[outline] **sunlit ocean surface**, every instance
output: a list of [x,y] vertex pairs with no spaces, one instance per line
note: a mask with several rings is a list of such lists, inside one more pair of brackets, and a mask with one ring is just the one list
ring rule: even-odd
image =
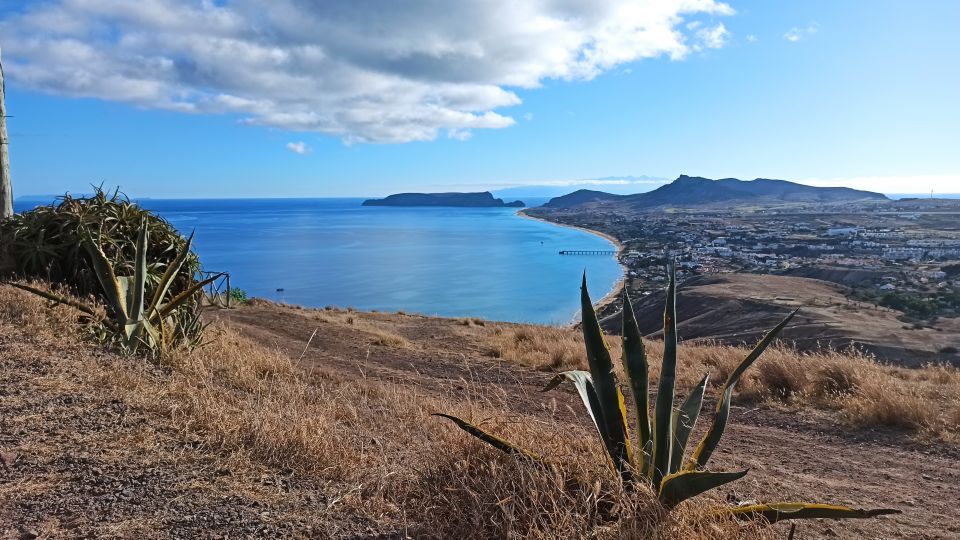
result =
[[[284,302],[312,307],[331,305],[368,310],[404,311],[443,316],[475,316],[494,320],[565,324],[578,315],[580,273],[587,270],[589,287],[596,301],[609,292],[622,273],[613,256],[560,256],[559,249],[612,250],[611,244],[598,236],[517,216],[515,209],[417,208],[362,207],[360,199],[276,199],[164,200],[141,200],[144,206],[161,214],[184,234],[196,230],[195,247],[206,270],[230,272],[233,284],[256,296],[278,301],[281,287]],[[17,211],[36,205],[21,203]]]

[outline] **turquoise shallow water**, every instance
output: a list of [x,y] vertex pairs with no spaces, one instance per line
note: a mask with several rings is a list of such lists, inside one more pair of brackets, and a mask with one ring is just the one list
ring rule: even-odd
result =
[[595,235],[518,216],[515,209],[415,208],[361,207],[361,199],[233,199],[229,200],[143,200],[141,204],[160,213],[185,234],[196,229],[195,248],[207,270],[230,272],[233,284],[256,296],[277,300],[277,288],[284,288],[284,301],[311,307],[330,305],[393,311],[398,310],[444,316],[474,316],[494,320],[546,323],[569,323],[578,313],[580,275],[586,268],[589,286],[595,301],[608,293],[622,273],[613,256],[560,256],[559,249],[612,249],[610,242]]

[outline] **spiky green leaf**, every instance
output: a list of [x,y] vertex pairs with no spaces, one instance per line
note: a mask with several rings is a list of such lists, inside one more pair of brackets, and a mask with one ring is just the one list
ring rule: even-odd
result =
[[128,318],[127,302],[111,263],[103,251],[88,232],[83,239],[84,246],[90,256],[94,272],[101,286],[110,307],[114,311],[114,315],[123,325]]
[[641,450],[637,469],[645,474],[649,468],[651,457],[649,453],[652,446],[652,439],[650,419],[649,379],[649,367],[642,338],[630,298],[624,286],[623,291],[622,324],[622,361],[630,384],[637,421],[638,445]]
[[689,437],[700,415],[705,389],[709,379],[709,374],[706,374],[686,398],[680,408],[674,411],[673,422],[673,445],[670,469],[671,474],[680,469]]
[[560,385],[563,381],[568,380],[573,384],[577,391],[602,440],[605,442],[607,438],[604,431],[605,425],[602,419],[602,410],[599,404],[590,373],[582,370],[572,370],[559,373],[553,377],[541,391],[542,392],[550,391]]
[[799,519],[827,518],[832,519],[864,519],[884,515],[898,514],[903,512],[896,509],[855,509],[843,506],[806,503],[775,503],[773,504],[760,504],[723,509],[723,512],[744,520],[762,519],[771,524],[784,520]]
[[689,498],[696,496],[709,490],[741,478],[749,472],[745,470],[737,472],[684,471],[665,476],[661,482],[658,497],[660,501],[665,507],[670,508]]
[[632,482],[632,452],[627,425],[627,417],[623,397],[618,387],[613,364],[587,288],[586,277],[584,273],[581,289],[581,303],[582,327],[590,371],[602,414],[597,416],[597,420],[602,420],[604,427],[603,432],[607,438],[606,444],[612,460],[623,481],[628,484]]
[[659,485],[662,477],[670,472],[671,455],[673,444],[672,428],[673,406],[675,387],[677,356],[677,329],[675,295],[676,297],[676,279],[675,264],[672,260],[668,266],[669,279],[665,302],[663,335],[664,343],[662,367],[654,413],[654,421],[653,468],[651,476],[654,485]]
[[704,436],[683,469],[692,470],[705,467],[709,459],[719,443],[725,429],[729,414],[733,389],[741,376],[760,356],[786,326],[799,310],[795,310],[773,329],[765,335],[755,347],[730,375],[724,385],[713,422],[709,430]]
[[132,295],[132,302],[128,304],[128,315],[132,320],[139,321],[143,320],[147,278],[147,253],[148,229],[145,221],[142,221],[136,244]]
[[221,273],[193,284],[184,290],[165,304],[161,305],[158,310],[154,311],[149,320],[153,321],[160,320],[167,317],[170,313],[188,301],[206,286],[220,278],[223,274]]
[[194,234],[193,231],[187,239],[185,245],[177,256],[167,267],[154,290],[154,294],[147,309],[148,318],[153,312],[157,310],[163,301],[180,270],[192,251],[191,250]]
[[463,430],[482,441],[507,454],[534,461],[541,462],[541,458],[535,454],[529,451],[519,447],[480,428],[455,416],[442,413],[432,413],[431,415],[448,419],[452,421]]

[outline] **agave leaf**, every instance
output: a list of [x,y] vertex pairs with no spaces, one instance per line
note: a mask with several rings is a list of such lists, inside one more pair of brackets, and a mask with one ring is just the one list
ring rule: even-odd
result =
[[675,264],[672,260],[668,267],[669,281],[666,295],[663,337],[664,341],[663,360],[654,415],[655,420],[652,480],[654,486],[659,485],[664,475],[669,473],[670,469],[673,436],[672,429],[673,404],[675,391],[677,352],[676,309],[675,301],[676,291]]
[[147,309],[148,316],[158,309],[184,263],[190,254],[194,234],[193,231],[188,238],[184,247],[174,260],[168,266],[155,288],[153,297]]
[[748,470],[736,472],[716,472],[694,471],[684,471],[665,476],[661,482],[658,497],[660,501],[665,507],[670,508],[689,498],[693,497],[724,484],[734,481],[746,475]]
[[565,380],[571,381],[577,390],[584,404],[586,409],[604,442],[608,439],[603,432],[605,424],[602,420],[602,413],[590,373],[582,370],[571,370],[562,372],[554,376],[540,392],[550,391],[558,386]]
[[651,446],[650,404],[648,384],[649,369],[642,337],[626,287],[623,290],[622,327],[622,361],[629,380],[636,412],[638,436],[638,445],[641,450],[639,458],[638,469],[642,472],[647,470],[651,458],[649,454]]
[[61,304],[67,305],[75,308],[90,316],[96,316],[96,312],[94,308],[63,296],[30,286],[14,282],[2,282],[5,284],[42,297],[48,300]]
[[154,351],[158,349],[162,352],[166,349],[165,344],[161,335],[156,326],[150,323],[147,319],[142,320],[142,328],[146,334],[146,343],[148,348]]
[[674,411],[673,420],[673,430],[674,434],[670,472],[675,473],[680,467],[690,434],[694,427],[700,414],[706,386],[710,375],[706,374],[703,378],[687,397],[679,409]]
[[136,244],[135,257],[134,274],[132,283],[132,302],[128,304],[129,310],[128,317],[136,321],[143,320],[143,316],[147,270],[147,263],[146,259],[147,253],[148,229],[145,221],[142,221]]
[[734,516],[740,519],[756,519],[761,518],[771,524],[784,520],[795,519],[828,518],[833,519],[864,519],[882,515],[901,514],[901,510],[893,509],[855,509],[843,506],[806,503],[775,503],[773,504],[761,504],[724,509],[723,512]]
[[740,377],[764,351],[768,347],[799,310],[795,310],[791,313],[773,329],[765,335],[755,347],[730,375],[725,383],[713,422],[709,430],[703,437],[684,468],[686,470],[692,470],[705,467],[709,459],[719,443],[724,431],[729,415],[733,389]]
[[187,301],[195,294],[209,284],[220,278],[224,274],[220,273],[201,281],[193,284],[173,298],[167,303],[161,306],[151,314],[150,321],[157,318],[162,319],[168,316],[169,314]]
[[91,259],[94,271],[109,304],[120,324],[124,324],[128,316],[127,305],[125,297],[121,291],[121,287],[116,276],[112,265],[101,248],[93,240],[88,230],[83,239],[83,243]]
[[[556,387],[565,380],[569,380],[573,383],[579,394],[591,419],[596,427],[602,443],[607,452],[607,463],[617,473],[617,466],[611,459],[616,450],[612,445],[612,438],[605,433],[606,425],[602,418],[603,411],[599,403],[590,373],[582,370],[573,370],[560,373],[554,376],[550,381],[541,391],[546,392]],[[623,397],[618,388],[618,397],[622,403]]]
[[436,416],[446,418],[452,421],[463,430],[484,442],[505,453],[529,460],[538,462],[542,462],[541,458],[535,454],[487,432],[482,429],[459,418],[454,416],[441,413],[432,413],[431,416]]
[[606,436],[605,444],[617,471],[626,484],[632,483],[632,451],[628,432],[626,410],[622,394],[618,387],[610,355],[587,289],[586,274],[584,273],[581,289],[581,304],[582,326],[588,361],[598,403],[603,414],[597,416],[597,420],[602,420],[604,427],[601,434]]

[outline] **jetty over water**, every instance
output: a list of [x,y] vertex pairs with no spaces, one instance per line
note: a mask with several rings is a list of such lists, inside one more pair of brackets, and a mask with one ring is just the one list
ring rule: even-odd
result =
[[560,250],[559,253],[561,255],[616,255],[617,252],[614,250]]

